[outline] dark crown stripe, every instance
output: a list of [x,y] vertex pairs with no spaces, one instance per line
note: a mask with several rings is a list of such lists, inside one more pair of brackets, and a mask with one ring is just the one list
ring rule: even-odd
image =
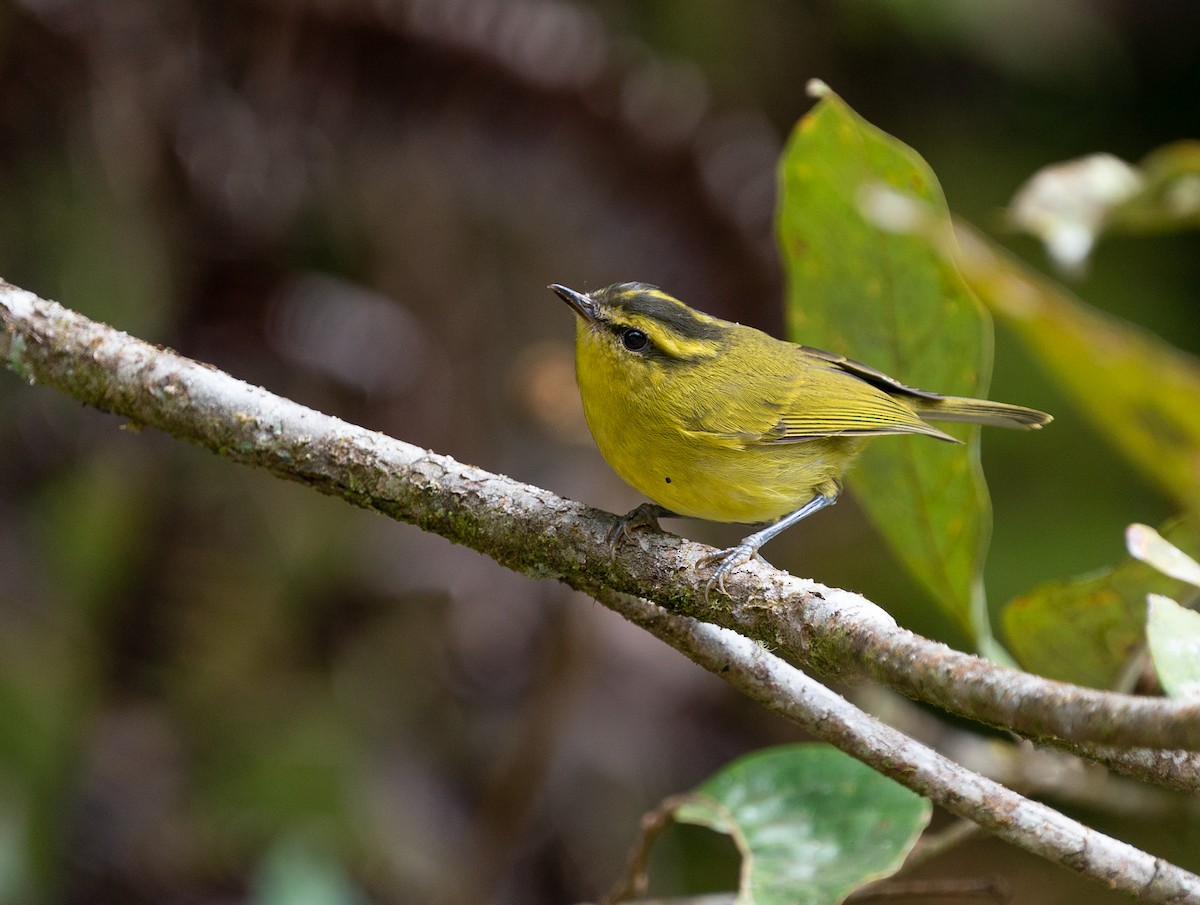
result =
[[606,292],[612,292],[609,302],[615,309],[637,314],[652,319],[683,338],[697,340],[715,340],[721,338],[725,331],[720,324],[701,319],[690,309],[682,303],[660,293],[656,287],[640,283],[628,283],[611,286]]

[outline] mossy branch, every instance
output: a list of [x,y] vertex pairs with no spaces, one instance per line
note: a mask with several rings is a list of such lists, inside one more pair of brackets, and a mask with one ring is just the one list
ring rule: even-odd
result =
[[225,456],[438,534],[482,552],[509,568],[537,578],[556,578],[588,594],[611,588],[652,600],[675,613],[724,626],[762,643],[790,662],[829,676],[869,675],[903,694],[986,724],[1029,736],[1111,746],[1200,751],[1200,705],[1102,692],[1040,678],[964,654],[900,628],[882,609],[859,595],[801,579],[757,562],[740,568],[725,582],[731,593],[705,598],[706,573],[695,565],[711,548],[659,532],[645,531],[612,552],[606,539],[615,517],[537,488],[325,415],[238,380],[214,368],[144,342],[0,280],[0,356],[17,376],[49,385],[92,406],[159,429]]

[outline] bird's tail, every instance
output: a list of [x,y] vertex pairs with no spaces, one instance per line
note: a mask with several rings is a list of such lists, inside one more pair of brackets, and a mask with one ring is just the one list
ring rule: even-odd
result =
[[908,400],[921,419],[927,421],[962,422],[1016,429],[1037,429],[1053,420],[1051,415],[1031,408],[987,400],[949,396],[939,396],[935,398],[924,398],[916,400]]

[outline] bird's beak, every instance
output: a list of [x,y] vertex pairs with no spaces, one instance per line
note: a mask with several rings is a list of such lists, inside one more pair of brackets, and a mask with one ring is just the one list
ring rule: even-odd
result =
[[576,314],[589,323],[596,323],[595,305],[588,295],[583,294],[559,284],[552,284],[547,287],[552,290],[574,310]]

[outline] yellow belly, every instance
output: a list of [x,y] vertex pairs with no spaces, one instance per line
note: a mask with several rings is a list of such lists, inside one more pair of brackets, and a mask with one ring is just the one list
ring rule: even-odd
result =
[[771,522],[799,508],[819,493],[833,493],[839,477],[862,441],[830,438],[787,444],[755,444],[739,447],[696,438],[674,429],[655,429],[639,419],[611,418],[585,404],[585,413],[601,453],[617,474],[650,500],[682,516],[722,522],[750,523]]

